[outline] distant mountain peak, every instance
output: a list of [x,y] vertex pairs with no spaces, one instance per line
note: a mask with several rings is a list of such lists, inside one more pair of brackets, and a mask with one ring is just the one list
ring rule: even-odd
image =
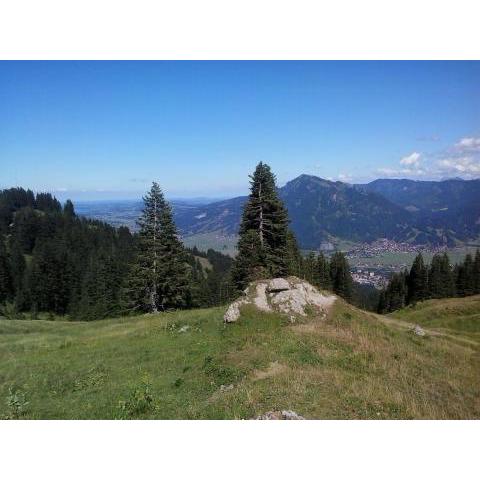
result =
[[302,174],[297,177],[287,182],[283,188],[293,185],[298,184],[302,185],[309,184],[313,184],[320,185],[329,186],[341,183],[343,182],[336,182],[329,180],[313,175],[306,174]]
[[[322,242],[340,239],[357,242],[372,242],[379,238],[422,244],[443,244],[476,237],[480,234],[480,223],[475,222],[480,216],[480,181],[415,181],[407,179],[379,179],[364,185],[352,185],[339,181],[332,181],[314,175],[302,174],[288,182],[278,191],[288,210],[292,228],[303,248],[318,248]],[[237,233],[244,203],[248,197],[238,197],[195,208],[177,210],[176,221],[183,235],[219,232],[230,235]]]

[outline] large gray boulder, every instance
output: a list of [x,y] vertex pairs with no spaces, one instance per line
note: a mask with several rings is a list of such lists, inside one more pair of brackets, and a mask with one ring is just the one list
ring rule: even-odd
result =
[[244,292],[243,296],[233,302],[228,308],[224,316],[224,322],[229,323],[237,321],[240,316],[240,310],[243,305],[252,305],[262,311],[269,312],[276,312],[286,314],[293,322],[298,316],[302,317],[306,316],[312,311],[322,314],[325,314],[337,298],[335,295],[326,295],[321,293],[313,286],[307,282],[296,277],[289,277],[285,278],[277,278],[252,282]]

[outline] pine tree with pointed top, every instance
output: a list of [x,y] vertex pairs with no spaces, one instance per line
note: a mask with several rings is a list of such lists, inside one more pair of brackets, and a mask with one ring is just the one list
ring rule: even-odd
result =
[[158,184],[154,181],[151,188],[144,198],[144,208],[138,222],[140,228],[137,254],[132,273],[132,277],[128,287],[129,296],[134,309],[155,313],[162,310],[186,306],[189,288],[189,268],[187,263],[183,246],[178,237],[170,206],[166,200]]
[[162,207],[160,217],[160,240],[159,285],[160,289],[158,293],[161,308],[164,309],[185,307],[187,303],[187,299],[190,286],[190,270],[187,263],[186,254],[184,247],[178,236],[178,232],[174,222],[171,208],[169,203],[165,201]]
[[333,291],[346,300],[351,300],[353,296],[353,280],[350,272],[350,268],[347,260],[345,256],[342,252],[337,252],[331,257],[330,264],[330,277]]
[[71,218],[75,217],[75,213],[74,206],[71,200],[69,199],[67,199],[64,205],[63,210],[64,214],[68,217]]
[[274,175],[268,165],[260,162],[251,178],[251,189],[249,197],[244,207],[239,233],[238,254],[232,272],[232,279],[235,286],[241,290],[251,281],[256,279],[277,277],[288,274],[287,255],[288,223],[288,213],[278,195]]
[[456,282],[457,290],[457,294],[460,296],[467,296],[475,294],[475,283],[474,262],[471,254],[470,253],[465,256],[464,262],[458,266],[457,272],[457,278]]
[[406,270],[398,273],[394,273],[385,289],[381,293],[377,309],[378,313],[387,313],[404,307],[407,303],[407,275]]
[[428,269],[424,262],[422,254],[420,252],[415,258],[409,273],[407,281],[408,288],[407,303],[415,303],[418,301],[422,301],[428,298]]
[[444,298],[454,296],[455,292],[455,284],[448,256],[445,252],[443,255],[437,254],[433,256],[430,266],[428,276],[428,298]]
[[318,284],[319,287],[323,289],[327,289],[331,288],[331,283],[329,262],[325,256],[321,251],[317,257],[316,265]]

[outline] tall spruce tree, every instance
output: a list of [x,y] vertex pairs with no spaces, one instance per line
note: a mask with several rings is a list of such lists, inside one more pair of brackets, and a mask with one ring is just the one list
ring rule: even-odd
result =
[[407,302],[407,284],[406,280],[407,276],[407,272],[402,272],[398,273],[394,273],[391,278],[386,288],[381,292],[378,305],[378,313],[387,313],[404,307]]
[[275,177],[268,165],[260,162],[251,178],[251,190],[249,198],[244,207],[242,219],[239,231],[238,254],[232,272],[232,279],[235,286],[241,290],[251,281],[256,279],[283,276],[288,273],[287,256],[288,222],[288,215],[283,203],[279,198],[275,182]]
[[333,291],[346,300],[351,300],[353,295],[353,280],[350,272],[350,268],[347,260],[345,256],[342,252],[337,252],[331,257],[330,264],[330,277]]
[[445,252],[443,255],[437,254],[433,256],[430,266],[428,276],[428,296],[431,298],[444,298],[454,296],[455,292],[455,284],[448,256]]
[[189,287],[189,269],[185,256],[184,248],[178,237],[170,206],[166,201],[158,184],[153,182],[151,189],[143,199],[144,203],[144,208],[138,222],[140,228],[138,249],[133,269],[131,282],[129,286],[129,294],[134,308],[155,313],[164,309],[183,307],[187,302]]
[[331,288],[330,269],[328,261],[324,254],[321,251],[317,257],[316,264],[317,275],[318,281],[317,285],[323,289],[327,289]]
[[459,265],[456,283],[457,287],[457,294],[460,296],[467,296],[475,294],[475,283],[474,262],[471,254],[467,254],[463,263]]
[[414,303],[418,301],[422,301],[428,298],[428,269],[424,262],[422,254],[420,252],[415,258],[409,273],[407,281],[408,289],[407,303]]

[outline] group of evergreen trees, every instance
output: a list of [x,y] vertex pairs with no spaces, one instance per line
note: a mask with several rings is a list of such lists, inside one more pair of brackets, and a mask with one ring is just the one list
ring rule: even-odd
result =
[[9,309],[15,313],[28,312],[35,318],[40,311],[60,315],[68,314],[80,318],[97,318],[117,313],[120,305],[120,284],[127,271],[133,238],[127,228],[116,229],[104,223],[82,219],[76,216],[72,203],[68,200],[63,207],[51,194],[40,193],[35,196],[32,191],[17,188],[0,191],[0,306],[9,305]]
[[133,312],[156,312],[172,309],[220,305],[230,300],[252,280],[290,275],[296,275],[322,288],[328,288],[350,300],[352,296],[352,281],[347,261],[341,253],[337,253],[328,261],[323,255],[303,257],[293,233],[289,229],[288,213],[278,195],[275,178],[268,165],[260,162],[251,178],[251,192],[243,214],[238,245],[238,255],[235,260],[212,250],[202,253],[195,249],[185,249],[178,236],[171,209],[158,184],[154,182],[144,199],[144,208],[138,221],[139,232],[132,235],[126,226],[117,229],[104,223],[78,217],[70,200],[63,206],[51,195],[18,188],[0,191],[0,306],[16,315],[28,312],[33,318],[46,312],[58,315],[68,314],[71,318],[88,320]]
[[201,252],[195,247],[192,249],[187,249],[188,257],[188,262],[192,270],[192,278],[191,301],[192,305],[204,307],[210,307],[224,304],[231,300],[235,295],[235,290],[232,286],[230,279],[230,270],[234,260],[229,256],[223,254],[212,249],[208,249],[207,252]]
[[352,301],[354,296],[354,286],[348,262],[345,256],[342,252],[335,252],[329,259],[321,252],[316,256],[312,251],[305,257],[300,257],[299,261],[296,265],[296,275],[314,285],[322,289],[332,290],[333,292],[347,300]]
[[[226,301],[229,290],[225,288],[226,272],[232,260],[219,253],[211,254],[210,268],[205,268],[197,262],[193,252],[186,252],[177,237],[170,209],[155,183],[145,200],[145,209],[140,221],[141,229],[139,234],[132,235],[127,227],[114,228],[104,223],[78,217],[70,200],[63,206],[51,195],[18,188],[0,191],[0,314],[18,317],[27,312],[33,318],[42,313],[70,316],[75,319],[89,320],[128,313],[132,311],[157,311],[161,309],[195,306],[208,306]],[[211,291],[218,286],[220,293]],[[155,270],[151,270],[155,260]]]
[[[115,228],[104,223],[78,217],[70,200],[63,207],[52,195],[18,188],[0,191],[0,306],[4,315],[28,312],[34,318],[44,312],[86,320],[136,312],[155,312],[174,309],[220,305],[232,299],[252,281],[259,279],[295,275],[323,289],[330,289],[347,300],[367,308],[373,296],[354,287],[347,259],[338,251],[328,260],[323,254],[303,256],[293,233],[289,228],[288,213],[278,195],[275,178],[269,166],[260,162],[251,178],[251,189],[249,198],[245,205],[239,232],[238,254],[235,260],[213,250],[203,253],[195,249],[186,249],[180,241],[171,210],[158,184],[154,182],[144,199],[144,209],[138,221],[139,233],[133,234],[125,227]],[[452,268],[447,255],[434,255],[430,266],[425,265],[422,256],[418,255],[409,272],[395,274],[380,295],[378,309],[382,314],[425,299],[480,293],[480,250],[474,259],[469,254],[462,264]]]
[[470,253],[466,255],[464,262],[452,268],[447,253],[434,255],[430,265],[426,265],[421,253],[417,255],[409,272],[405,271],[394,274],[385,289],[381,292],[378,305],[378,313],[390,312],[402,308],[407,305],[432,298],[445,298],[457,296],[466,296],[480,293],[480,250],[477,250],[474,259]]

